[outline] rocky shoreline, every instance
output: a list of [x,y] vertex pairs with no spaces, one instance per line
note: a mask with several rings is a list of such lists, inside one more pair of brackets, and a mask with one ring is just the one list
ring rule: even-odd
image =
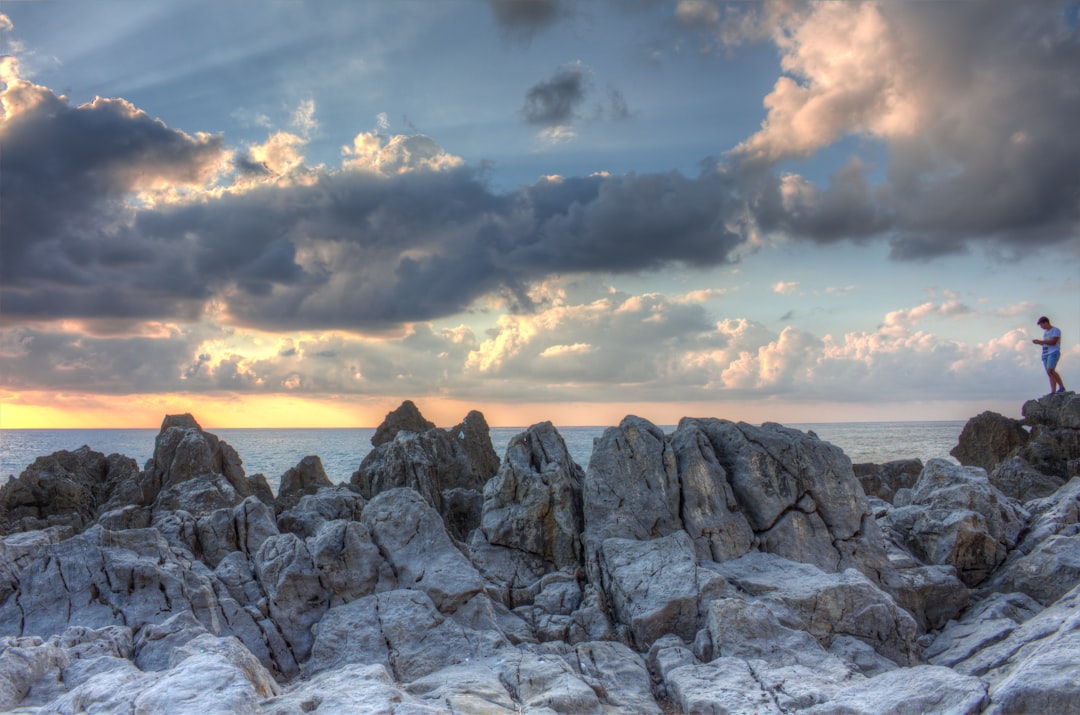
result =
[[484,415],[473,411],[453,429],[437,429],[409,401],[388,416],[349,483],[332,484],[314,455],[287,471],[275,496],[263,475],[246,475],[237,451],[186,415],[166,416],[147,464],[85,448],[43,456],[0,490],[0,711],[28,713],[815,713],[1070,713],[1080,698],[1080,396],[1070,392],[1025,403],[1021,421],[986,412],[968,421],[952,454],[961,464],[938,460],[853,465],[839,447],[786,426],[685,418],[671,434],[632,415],[597,439],[587,468],[575,463],[551,423],[536,424],[512,439],[501,459],[494,453]]

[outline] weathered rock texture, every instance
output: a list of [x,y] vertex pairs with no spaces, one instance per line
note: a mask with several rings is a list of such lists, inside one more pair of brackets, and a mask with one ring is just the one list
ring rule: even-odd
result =
[[1016,421],[982,415],[962,440],[964,467],[941,460],[853,466],[840,449],[811,435],[774,424],[756,426],[716,419],[684,419],[671,434],[632,415],[598,439],[587,470],[574,462],[551,423],[536,424],[512,439],[501,462],[492,450],[487,424],[477,411],[450,430],[435,428],[409,402],[390,414],[350,484],[331,485],[317,457],[308,457],[284,475],[276,498],[261,477],[247,478],[237,453],[186,415],[166,417],[147,466],[84,449],[42,457],[0,491],[0,711],[42,712],[459,713],[797,713],[1074,713],[1080,692],[1080,478],[1076,478],[1080,403],[1069,394],[1025,405],[1026,442]]

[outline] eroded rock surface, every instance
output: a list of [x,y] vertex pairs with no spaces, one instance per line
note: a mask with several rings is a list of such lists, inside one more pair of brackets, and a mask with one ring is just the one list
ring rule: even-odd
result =
[[331,484],[314,455],[287,472],[274,496],[261,476],[246,477],[238,454],[188,415],[166,416],[145,469],[117,454],[106,457],[87,448],[41,458],[0,490],[0,711],[82,711],[308,713],[724,713],[1068,713],[1080,697],[1080,440],[1080,403],[1065,394],[1025,405],[1026,443],[1012,421],[983,415],[965,440],[982,466],[910,461],[854,467],[841,450],[815,436],[772,423],[756,426],[709,418],[684,419],[671,434],[633,415],[599,438],[587,469],[573,462],[555,426],[540,422],[512,439],[501,462],[494,454],[486,421],[475,411],[450,430],[437,429],[409,402],[390,415],[351,484]]

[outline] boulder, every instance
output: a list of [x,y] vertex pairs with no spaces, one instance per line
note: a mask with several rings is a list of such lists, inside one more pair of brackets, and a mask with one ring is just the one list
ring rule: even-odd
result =
[[701,579],[693,546],[687,534],[681,531],[668,536],[646,541],[613,538],[603,541],[600,557],[603,588],[610,595],[613,618],[629,627],[635,646],[645,650],[660,636],[671,633],[691,641],[702,623],[699,602],[704,585],[700,581],[712,576],[712,582],[723,582],[708,572],[702,572]]
[[770,422],[758,427],[716,419],[700,420],[683,419],[679,429],[695,424],[706,436],[718,461],[725,471],[740,512],[744,514],[754,534],[758,549],[796,561],[812,564],[827,571],[855,568],[876,582],[890,568],[879,531],[862,488],[855,476],[850,461],[839,448],[813,435]]
[[649,421],[629,415],[615,428],[608,428],[596,441],[583,484],[584,539],[589,581],[600,583],[599,555],[604,541],[612,538],[646,540],[670,535],[683,530],[679,513],[680,493],[675,457],[662,431]]
[[324,469],[321,460],[318,456],[309,455],[305,457],[295,466],[286,471],[280,479],[280,485],[274,509],[277,515],[297,505],[303,496],[315,494],[320,488],[333,486]]
[[583,470],[571,459],[561,436],[549,421],[532,427],[511,439],[498,474],[484,485],[484,498],[480,529],[484,543],[508,548],[539,559],[551,568],[575,572],[582,564],[582,491]]
[[932,459],[926,465],[915,486],[884,518],[891,532],[899,535],[910,552],[924,563],[953,566],[961,580],[970,587],[980,584],[1004,561],[1010,549],[1015,546],[1026,523],[1028,515],[1016,501],[1007,497],[991,485],[985,471],[977,467],[961,467],[940,459]]
[[413,489],[441,514],[452,535],[463,542],[479,524],[483,500],[482,493],[485,482],[493,476],[500,464],[492,446],[488,426],[479,412],[471,412],[463,423],[450,432],[433,427],[420,431],[402,428],[388,416],[389,425],[377,446],[366,455],[359,468],[352,476],[351,482],[365,499],[372,499],[381,492],[402,487]]
[[245,477],[241,459],[234,449],[215,435],[204,431],[190,414],[166,416],[155,440],[154,454],[140,478],[145,503],[153,502],[159,491],[191,479],[210,474],[222,475],[242,499],[252,495],[252,486]]
[[908,489],[913,487],[924,466],[921,459],[901,459],[880,464],[870,463],[857,463],[852,465],[854,474],[859,481],[866,495],[878,498],[892,504],[896,492],[900,489]]
[[738,559],[719,564],[703,564],[738,589],[741,598],[762,602],[774,612],[782,625],[809,633],[827,650],[836,636],[850,636],[863,641],[885,657],[902,667],[922,662],[917,640],[918,628],[913,617],[897,605],[890,595],[853,568],[839,573],[828,573],[812,565],[793,562],[771,554],[752,553]]
[[947,668],[929,665],[923,665],[907,669],[887,672],[870,679],[855,683],[837,693],[826,702],[803,711],[808,715],[821,715],[843,713],[847,715],[877,715],[881,713],[900,715],[922,715],[926,713],[958,713],[973,715],[980,712],[986,703],[986,685],[979,679],[958,674]]
[[320,488],[313,494],[303,494],[294,506],[278,513],[277,520],[278,529],[282,532],[291,532],[302,538],[315,535],[325,522],[337,520],[355,521],[359,519],[366,501],[358,492],[346,485],[340,485]]
[[1020,448],[1027,444],[1029,436],[1021,421],[1009,418],[991,411],[984,412],[968,420],[961,432],[957,444],[949,453],[963,465],[980,467],[988,472],[992,472],[999,464],[1015,454]]
[[1036,469],[1023,457],[1015,456],[1005,460],[992,470],[989,476],[990,483],[1007,496],[1022,503],[1053,494],[1067,481],[1062,477],[1046,474]]
[[113,496],[125,483],[134,479],[139,470],[133,459],[116,454],[107,456],[84,446],[74,451],[60,450],[48,456],[39,457],[22,472],[17,479],[7,480],[0,489],[0,535],[48,528],[52,526],[67,526],[78,532],[93,523]]
[[462,604],[484,588],[479,573],[449,536],[439,516],[419,494],[411,489],[402,488],[383,492],[370,501],[364,509],[361,521],[370,531],[372,540],[394,573],[398,587],[422,590],[442,613],[452,613]]
[[1041,425],[1057,428],[1064,428],[1072,430],[1080,430],[1080,394],[1073,391],[1063,393],[1048,395],[1038,399],[1025,402],[1022,407],[1021,412],[1024,419],[1024,423],[1030,426]]
[[[1074,589],[1050,606],[1016,625],[1002,629],[998,638],[984,638],[983,643],[971,646],[972,653],[956,662],[953,668],[957,673],[977,676],[989,684],[989,705],[984,712],[1000,715],[1019,712],[1056,713],[1069,712],[1080,698],[1080,661],[1076,657],[1080,643],[1080,587]],[[952,638],[953,648],[947,652],[958,653]],[[1032,611],[1029,603],[1021,607]]]

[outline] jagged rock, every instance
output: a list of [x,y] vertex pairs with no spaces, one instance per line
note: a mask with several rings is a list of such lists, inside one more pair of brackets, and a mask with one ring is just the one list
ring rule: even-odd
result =
[[605,708],[617,711],[645,715],[659,715],[662,711],[651,691],[648,670],[644,660],[640,655],[621,643],[609,641],[591,641],[578,644],[572,654],[577,660],[571,663],[587,682],[596,683]]
[[924,466],[921,459],[904,459],[887,462],[882,464],[868,463],[857,463],[852,465],[854,474],[859,481],[866,495],[875,497],[890,503],[893,502],[896,491],[913,487]]
[[495,715],[514,715],[521,711],[500,678],[498,670],[484,661],[473,663],[455,664],[410,682],[406,687],[407,691],[429,706],[440,708],[439,712],[481,713]]
[[69,527],[57,526],[43,530],[17,533],[0,539],[0,605],[18,593],[21,586],[20,572],[41,555],[50,546],[70,537],[74,531]]
[[42,681],[59,681],[60,671],[69,664],[70,659],[64,651],[52,644],[47,644],[39,637],[0,637],[0,711],[9,711],[22,703],[32,688]]
[[297,505],[303,496],[315,494],[320,488],[334,486],[325,473],[320,457],[310,455],[305,457],[295,466],[286,471],[281,478],[277,499],[274,507],[275,513],[279,514]]
[[[352,475],[351,482],[367,500],[382,492],[406,486],[416,491],[440,513],[453,536],[463,542],[479,524],[482,505],[482,492],[485,482],[493,476],[499,463],[492,447],[488,427],[480,413],[472,411],[454,433],[432,427],[422,431],[400,428],[395,413],[391,413],[382,427],[390,424],[384,432],[393,438],[381,438],[379,444],[365,456],[357,472]],[[412,417],[408,417],[409,424],[417,424]]]
[[294,535],[286,533],[270,537],[263,542],[253,560],[254,572],[267,597],[267,614],[281,632],[298,663],[310,655],[313,641],[312,626],[320,620],[329,608],[330,595],[323,585],[314,559],[305,542]]
[[394,440],[399,432],[406,431],[417,433],[422,433],[435,428],[435,424],[424,418],[414,403],[410,400],[405,400],[397,409],[387,414],[383,422],[379,425],[371,439],[372,446],[376,447]]
[[240,457],[232,447],[213,434],[204,431],[190,414],[166,416],[156,439],[154,453],[142,477],[144,498],[151,502],[157,497],[158,492],[172,486],[204,475],[215,474],[223,476],[242,499],[252,495],[252,488],[245,476]]
[[443,613],[452,613],[464,602],[483,589],[483,582],[477,570],[451,540],[439,516],[421,496],[413,490],[402,488],[381,493],[368,503],[362,514],[362,521],[370,530],[372,539],[393,570],[399,587],[420,589],[425,592]]
[[1000,715],[1017,712],[1058,713],[1070,712],[1080,697],[1080,661],[1076,657],[1080,644],[1080,590],[1078,586],[1049,607],[1032,616],[1019,625],[1006,630],[1003,638],[991,639],[970,656],[956,663],[953,669],[959,673],[977,676],[989,683],[990,706],[984,712]]
[[1055,428],[1065,428],[1073,430],[1080,430],[1080,394],[1073,391],[1045,396],[1036,400],[1029,400],[1023,404],[1021,411],[1025,424],[1033,426],[1038,425],[1043,425]]
[[[685,419],[670,436],[642,418],[629,417],[598,441],[586,474],[572,462],[555,427],[543,422],[514,439],[501,468],[482,447],[491,443],[483,416],[473,412],[453,430],[402,430],[376,448],[370,501],[355,487],[328,485],[304,462],[275,503],[261,475],[245,478],[238,455],[186,415],[166,417],[145,470],[104,488],[76,522],[0,538],[0,710],[59,712],[91,711],[388,712],[596,713],[725,712],[1065,712],[1080,696],[1080,585],[1080,478],[1022,506],[993,487],[983,470],[930,460],[912,485],[902,462],[878,465],[875,490],[894,499],[867,498],[846,455],[809,432],[707,419]],[[1017,453],[1013,476],[995,472],[1024,496],[1040,493],[1033,470],[1080,463],[1066,399],[1040,401],[1036,410],[1057,409]],[[399,474],[426,490],[392,487]]]
[[68,526],[78,532],[90,525],[119,488],[138,474],[138,466],[133,459],[116,454],[107,456],[84,446],[75,451],[61,450],[47,456],[39,457],[22,472],[17,479],[6,481],[0,489],[0,535],[42,529],[54,526]]
[[683,530],[679,514],[679,488],[674,454],[660,429],[646,420],[629,415],[615,428],[609,428],[596,440],[583,485],[583,504],[585,531],[586,562],[589,581],[600,583],[599,555],[604,541],[611,538],[646,540],[669,535]]
[[318,715],[334,715],[369,712],[393,715],[444,715],[448,709],[441,703],[428,704],[397,687],[385,665],[348,664],[334,670],[319,673],[284,690],[283,695],[262,702],[262,715],[293,715],[300,712]]
[[960,675],[946,668],[929,665],[923,665],[903,670],[891,671],[851,685],[837,693],[827,702],[805,710],[806,715],[834,715],[840,713],[847,715],[878,715],[883,712],[898,715],[922,715],[926,713],[958,713],[974,715],[980,711],[986,701],[986,685],[977,678]]
[[1064,480],[1080,475],[1080,430],[1076,429],[1043,425],[1036,425],[1032,430],[1032,437],[1028,444],[1017,454],[1038,471],[1046,475],[1060,478]]
[[754,553],[721,564],[704,564],[744,593],[742,597],[766,603],[784,626],[806,631],[827,648],[834,636],[843,635],[858,638],[898,665],[913,665],[922,661],[916,639],[919,631],[913,617],[898,606],[889,595],[855,569],[837,573],[824,572],[813,565],[793,562],[767,553]]
[[757,548],[793,560],[812,564],[828,571],[837,571],[853,567],[875,581],[889,568],[881,537],[860,484],[854,476],[850,461],[839,448],[812,435],[771,423],[759,427],[713,419],[705,420],[685,420],[680,421],[680,429],[692,422],[707,436],[717,460],[725,471],[740,510],[746,517],[756,537]]
[[473,471],[484,480],[497,473],[500,467],[500,460],[493,446],[490,435],[490,428],[483,414],[473,409],[466,416],[461,423],[447,430],[452,439],[456,439]]
[[885,575],[882,586],[893,596],[897,603],[914,617],[923,631],[937,630],[957,616],[970,604],[970,591],[958,577],[955,567],[942,565],[934,566],[912,565],[896,568]]
[[230,553],[238,551],[248,555],[254,555],[265,540],[279,533],[270,507],[254,497],[249,497],[235,507],[218,509],[196,520],[195,528],[196,540],[196,550],[212,569]]
[[602,713],[602,704],[596,690],[579,675],[565,659],[554,653],[517,649],[504,654],[499,666],[501,679],[508,685],[508,689],[515,693],[523,711],[538,712],[552,711],[558,713]]
[[[570,457],[562,438],[549,421],[531,427],[510,440],[503,463],[496,476],[484,486],[484,503],[481,521],[482,543],[505,547],[521,552],[547,564],[547,568],[562,569],[575,572],[582,564],[582,508],[581,485],[584,473]],[[513,583],[505,576],[494,576],[504,583]]]
[[680,515],[684,528],[695,544],[699,558],[720,561],[744,555],[758,543],[750,523],[741,509],[729,480],[730,476],[720,462],[706,428],[713,426],[698,420],[683,420],[669,440],[675,456],[682,501]]
[[1028,620],[1042,610],[1042,606],[1024,593],[995,594],[979,604],[958,620],[951,622],[936,635],[933,641],[924,651],[926,658],[931,664],[952,667],[972,657],[978,652],[1003,640],[1022,623]]
[[366,501],[359,493],[345,485],[319,488],[314,494],[305,494],[300,497],[296,505],[279,513],[277,519],[278,528],[282,532],[291,532],[302,538],[315,535],[324,523],[329,521],[340,520],[355,521],[359,519]]
[[709,603],[707,623],[714,658],[723,657],[735,657],[747,660],[761,660],[774,666],[803,665],[833,671],[841,677],[849,676],[850,671],[845,664],[829,654],[821,644],[808,632],[783,626],[766,604],[737,598],[720,598]]
[[989,473],[993,471],[999,464],[1015,454],[1030,438],[1021,421],[1009,418],[991,411],[986,411],[968,420],[959,436],[958,443],[949,453],[963,465],[980,467]]
[[727,585],[716,575],[698,568],[693,545],[685,532],[680,531],[668,536],[647,541],[611,538],[602,543],[600,558],[604,589],[610,596],[613,613],[617,621],[629,626],[635,645],[642,649],[648,648],[660,636],[671,633],[691,641],[702,624],[701,602],[703,593],[714,596]]
[[178,654],[176,663],[166,671],[143,672],[130,665],[111,669],[81,684],[54,701],[50,707],[57,712],[205,712],[259,713],[259,700],[276,693],[278,687],[251,655],[233,639],[217,639],[212,636],[203,636],[197,652]]
[[314,536],[307,540],[308,551],[312,556],[321,584],[328,594],[328,601],[331,607],[371,594],[378,588],[380,581],[386,583],[392,581],[392,575],[385,573],[387,566],[366,525],[359,522],[336,520],[325,523]]
[[1046,474],[1036,469],[1023,458],[1018,455],[1001,462],[989,475],[990,482],[1004,494],[1023,503],[1033,499],[1044,497],[1052,494],[1066,482],[1064,478]]
[[170,660],[175,649],[183,646],[199,637],[209,633],[206,627],[189,612],[180,612],[160,623],[150,623],[142,627],[134,641],[132,661],[143,671],[162,671],[170,668]]
[[680,713],[754,713],[758,715],[783,715],[782,710],[767,687],[756,677],[749,664],[742,659],[721,657],[706,663],[682,664],[660,672],[670,698]]
[[154,513],[166,513],[185,512],[195,517],[201,517],[222,509],[231,509],[244,499],[235,489],[232,483],[221,474],[207,473],[194,478],[171,484],[162,489],[155,500]]
[[927,464],[914,488],[884,517],[893,532],[899,534],[910,551],[924,563],[950,565],[956,568],[959,578],[970,587],[980,584],[1005,560],[1009,549],[1016,545],[1028,516],[1020,505],[993,487],[983,469],[976,467],[961,467],[939,459],[932,459]]
[[497,648],[509,645],[502,633],[494,629],[475,629],[463,624],[441,612],[423,591],[409,589],[400,589],[364,597],[330,609],[317,625],[311,659],[307,666],[308,674],[315,674],[357,663],[382,665],[390,671],[396,680],[408,682],[436,671],[446,666],[484,657]]
[[1021,591],[1031,596],[1044,605],[1049,605],[1080,584],[1080,478],[1073,478],[1052,495],[1026,503],[1035,515],[1022,540],[986,585],[986,591]]

